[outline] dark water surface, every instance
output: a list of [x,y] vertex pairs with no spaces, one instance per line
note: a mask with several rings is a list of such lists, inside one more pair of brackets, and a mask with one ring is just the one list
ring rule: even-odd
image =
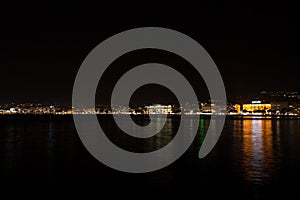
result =
[[[181,158],[169,166],[158,171],[144,174],[130,174],[116,171],[102,164],[93,158],[84,147],[76,132],[72,116],[17,116],[0,116],[0,179],[2,191],[7,192],[11,195],[20,193],[24,196],[31,196],[40,192],[44,195],[63,195],[71,197],[98,195],[97,199],[109,195],[113,197],[126,197],[137,199],[182,197],[201,199],[218,197],[222,198],[253,199],[273,199],[277,197],[287,198],[300,195],[300,120],[274,119],[227,119],[221,137],[212,152],[206,158],[199,160],[198,153],[210,120],[201,118],[199,130],[193,144]],[[138,152],[152,151],[165,145],[175,136],[180,120],[177,118],[169,118],[162,132],[147,140],[135,140],[127,136],[118,129],[110,116],[102,115],[99,120],[108,137],[115,143],[123,148]],[[148,123],[146,118],[135,119],[138,124]]]

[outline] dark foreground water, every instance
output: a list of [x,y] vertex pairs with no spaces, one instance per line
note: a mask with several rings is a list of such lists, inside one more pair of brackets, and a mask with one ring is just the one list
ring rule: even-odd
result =
[[[198,154],[205,132],[211,119],[201,119],[198,134],[193,144],[181,158],[169,166],[158,171],[144,174],[129,174],[110,169],[93,158],[84,147],[77,134],[74,126],[72,116],[0,116],[0,181],[2,194],[6,193],[11,196],[17,194],[23,197],[33,197],[42,198],[49,196],[58,198],[64,196],[70,198],[80,197],[103,199],[108,196],[134,199],[177,198],[199,199],[220,197],[222,199],[273,199],[279,197],[300,197],[300,120],[272,119],[227,119],[222,135],[212,152],[205,159],[199,159]],[[163,131],[156,136],[148,140],[132,140],[115,127],[115,123],[110,116],[99,116],[99,120],[113,142],[126,149],[138,152],[145,152],[157,149],[165,145],[174,137],[180,121],[177,117],[168,119]],[[137,124],[148,124],[147,118],[135,119]]]

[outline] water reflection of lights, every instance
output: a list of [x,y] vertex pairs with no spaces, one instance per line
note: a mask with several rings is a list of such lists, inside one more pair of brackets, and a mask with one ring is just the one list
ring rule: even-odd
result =
[[200,141],[202,145],[205,136],[204,121],[204,119],[202,118],[200,118],[200,124],[199,128],[200,132]]
[[243,120],[235,124],[240,132],[241,133],[240,137],[242,144],[241,143],[242,152],[241,150],[242,156],[241,162],[242,172],[244,177],[246,181],[250,181],[258,183],[261,183],[266,180],[271,178],[277,166],[278,161],[275,154],[274,149],[274,145],[278,144],[279,137],[273,136],[272,125],[272,120],[262,120],[258,119],[256,120]]

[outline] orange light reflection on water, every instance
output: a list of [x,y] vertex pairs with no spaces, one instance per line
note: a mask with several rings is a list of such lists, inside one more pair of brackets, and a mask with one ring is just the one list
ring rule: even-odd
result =
[[256,119],[251,120],[244,120],[235,122],[236,130],[240,130],[241,151],[240,151],[243,157],[241,161],[241,167],[243,175],[246,181],[262,182],[267,179],[271,178],[277,166],[278,161],[276,157],[275,159],[274,148],[275,140],[278,140],[278,137],[274,137],[272,126],[272,120]]

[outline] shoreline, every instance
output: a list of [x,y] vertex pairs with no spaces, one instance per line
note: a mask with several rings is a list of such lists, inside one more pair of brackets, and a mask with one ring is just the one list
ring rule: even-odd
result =
[[[249,119],[249,120],[253,119],[254,120],[260,119],[261,120],[278,120],[282,119],[295,120],[300,120],[300,116],[296,115],[242,115],[238,114],[236,115],[226,115],[226,120],[245,120]],[[68,116],[72,117],[74,115],[72,114],[0,114],[0,118],[11,117],[9,118],[20,117],[51,117],[49,118],[55,117],[53,118],[59,117]],[[110,114],[96,114],[97,116],[106,117],[112,117],[113,115],[117,115],[121,117],[127,115],[129,115],[133,118],[148,118],[149,120],[149,116],[146,114],[114,114],[108,113]],[[212,118],[217,118],[224,115],[199,114],[189,114],[185,116],[187,116],[192,118],[197,117],[208,119],[214,117]],[[167,118],[181,118],[181,114],[169,114],[168,113]],[[73,114],[75,115],[95,115],[91,113],[86,113],[88,114]],[[167,116],[163,114],[157,114],[153,116],[155,116],[159,117],[160,116]]]

